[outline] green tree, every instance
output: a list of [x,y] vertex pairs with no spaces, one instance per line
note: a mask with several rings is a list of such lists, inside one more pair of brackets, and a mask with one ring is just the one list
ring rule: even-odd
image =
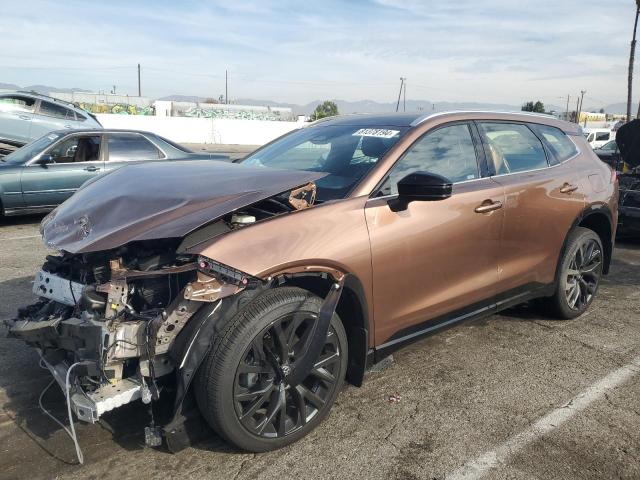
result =
[[544,104],[540,101],[532,102],[534,101],[529,101],[522,105],[521,110],[523,111],[539,113],[545,113],[545,109]]
[[335,102],[331,101],[324,101],[322,104],[318,105],[314,111],[311,115],[311,120],[313,121],[330,116],[334,116],[339,114],[337,106]]

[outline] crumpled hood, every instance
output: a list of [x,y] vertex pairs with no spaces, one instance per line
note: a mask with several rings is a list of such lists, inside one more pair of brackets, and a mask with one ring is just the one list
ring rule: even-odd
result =
[[112,249],[133,241],[180,237],[230,212],[323,177],[324,173],[252,167],[235,164],[204,160],[197,161],[145,163],[123,167],[98,177],[86,184],[42,221],[41,229],[44,241],[47,246],[72,253],[81,253]]

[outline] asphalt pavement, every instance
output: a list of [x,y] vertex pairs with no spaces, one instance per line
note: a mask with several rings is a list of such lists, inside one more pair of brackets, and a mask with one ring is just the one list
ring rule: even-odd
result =
[[[38,396],[49,381],[49,374],[38,367],[36,354],[19,341],[5,338],[6,328],[0,326],[0,478],[114,478],[193,478],[400,479],[489,478],[495,479],[640,478],[640,241],[620,243],[616,248],[611,275],[605,279],[590,310],[577,320],[558,322],[546,318],[527,305],[481,320],[465,323],[414,344],[394,354],[394,362],[381,372],[368,374],[363,388],[345,387],[327,420],[306,438],[283,450],[257,455],[236,451],[215,436],[177,454],[145,447],[141,431],[149,418],[142,404],[131,404],[106,415],[98,425],[76,424],[86,464],[77,466],[73,446],[62,430],[38,409]],[[38,234],[39,217],[0,220],[0,320],[12,317],[18,307],[34,300],[30,282],[46,253]],[[44,405],[60,418],[66,416],[62,392],[55,386],[44,396]]]

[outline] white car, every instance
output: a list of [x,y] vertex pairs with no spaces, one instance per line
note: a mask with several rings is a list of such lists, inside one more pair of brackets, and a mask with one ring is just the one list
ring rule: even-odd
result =
[[605,128],[584,128],[583,131],[585,137],[590,146],[594,149],[602,146],[611,140],[615,140],[615,132]]

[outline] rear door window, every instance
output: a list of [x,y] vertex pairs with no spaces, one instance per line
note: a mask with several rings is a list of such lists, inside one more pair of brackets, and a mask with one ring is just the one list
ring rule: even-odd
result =
[[73,111],[60,105],[51,102],[45,101],[41,101],[40,106],[39,113],[41,114],[60,119],[75,120],[75,115]]
[[546,143],[548,148],[553,156],[558,162],[562,162],[572,157],[578,153],[577,147],[563,131],[557,128],[543,125],[532,125],[532,127]]
[[610,132],[596,132],[596,135],[595,140],[598,141],[608,141],[610,138]]
[[5,111],[9,112],[13,111],[18,112],[24,112],[33,113],[35,105],[35,100],[31,98],[23,96],[17,95],[8,95],[0,97],[0,111]]
[[163,158],[161,151],[147,139],[141,135],[135,134],[109,134],[108,141],[108,161],[125,161],[150,160]]
[[496,175],[522,172],[544,168],[548,166],[546,155],[543,145],[533,132],[525,124],[490,122],[479,122],[478,125],[488,150],[490,167],[492,165]]

